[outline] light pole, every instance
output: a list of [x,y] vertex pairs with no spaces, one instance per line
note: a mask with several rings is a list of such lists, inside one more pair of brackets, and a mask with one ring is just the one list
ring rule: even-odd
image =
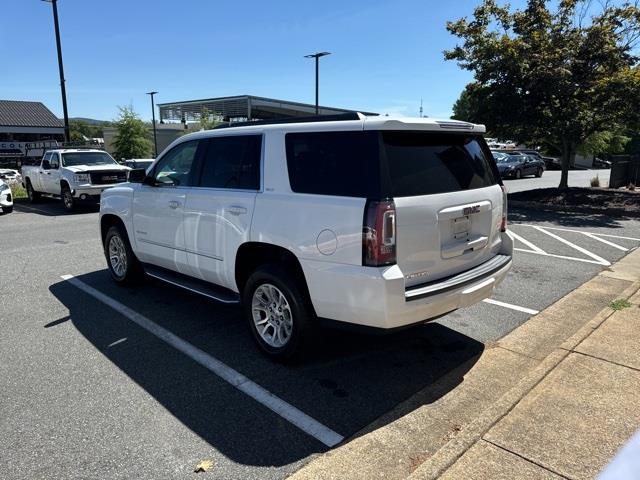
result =
[[61,45],[57,7],[57,0],[41,0],[52,4],[54,25],[56,40],[59,71],[64,120],[65,141],[70,142],[69,123],[67,105],[65,82],[63,65]]
[[315,114],[318,115],[319,113],[319,58],[323,56],[330,55],[332,52],[318,52],[313,54],[305,55],[305,58],[315,58]]
[[158,93],[157,91],[152,91],[145,94],[150,95],[151,99],[152,113],[153,133],[154,139],[154,158],[157,158],[157,140],[156,129],[155,114],[154,95]]

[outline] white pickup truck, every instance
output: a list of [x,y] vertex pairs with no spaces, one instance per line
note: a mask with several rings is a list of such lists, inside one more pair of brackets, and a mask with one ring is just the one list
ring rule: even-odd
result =
[[27,191],[30,202],[36,202],[44,195],[62,199],[65,209],[72,211],[79,202],[98,202],[102,191],[109,187],[127,181],[127,173],[131,168],[118,164],[106,151],[87,149],[58,149],[46,151],[39,166],[22,166],[22,182]]

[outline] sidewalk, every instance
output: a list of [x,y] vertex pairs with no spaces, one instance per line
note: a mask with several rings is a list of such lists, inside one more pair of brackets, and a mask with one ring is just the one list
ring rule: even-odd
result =
[[[640,426],[640,249],[637,249],[529,320],[494,344],[486,346],[484,352],[468,366],[462,365],[403,403],[337,448],[317,457],[291,476],[290,480],[378,479],[446,479],[594,478]],[[630,307],[615,311],[608,306],[615,299],[629,299]]]
[[[493,411],[493,418],[470,425],[470,429],[477,438],[471,443],[461,435],[445,446],[413,472],[410,479],[519,479],[555,478],[590,479],[596,477],[640,427],[640,292],[636,292],[629,300],[630,306],[593,320],[557,349],[523,380],[525,393],[520,400],[502,405],[501,411]],[[635,265],[629,264],[630,271],[640,267],[640,261]],[[526,382],[534,384],[528,390]]]

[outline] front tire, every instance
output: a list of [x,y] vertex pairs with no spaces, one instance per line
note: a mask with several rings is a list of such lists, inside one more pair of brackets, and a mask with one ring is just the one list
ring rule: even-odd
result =
[[64,207],[67,212],[73,212],[76,208],[76,202],[72,194],[70,187],[67,185],[63,185],[61,189],[61,194],[62,200]]
[[11,207],[1,207],[3,212],[3,213],[8,214],[13,212],[13,206],[9,206]]
[[516,170],[515,175],[515,179],[521,179],[522,175],[521,170]]
[[272,358],[281,361],[290,360],[301,355],[311,335],[312,310],[307,299],[298,286],[289,272],[275,265],[265,265],[254,271],[246,283],[243,294],[243,307],[245,318],[254,339],[262,351]]
[[132,250],[129,242],[128,237],[121,227],[117,226],[111,226],[107,232],[104,242],[104,251],[110,273],[113,280],[118,284],[125,285],[134,283],[140,279],[142,271],[142,267]]
[[541,177],[543,173],[543,169],[539,167],[536,172],[536,177],[539,178]]

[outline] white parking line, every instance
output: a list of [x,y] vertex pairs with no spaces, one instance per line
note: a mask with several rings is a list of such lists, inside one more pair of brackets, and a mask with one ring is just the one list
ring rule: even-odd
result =
[[588,237],[598,241],[625,252],[629,250],[629,249],[605,239],[599,237],[595,235],[588,232],[582,232],[582,234]]
[[489,298],[483,300],[483,302],[503,307],[522,312],[534,315],[539,313],[539,311],[520,306],[507,303],[496,300]]
[[126,306],[70,275],[61,275],[62,278],[81,290],[97,299],[157,337],[167,343],[230,384],[294,425],[301,430],[330,447],[334,446],[342,441],[344,437],[320,423],[295,407],[271,393],[227,365],[194,346]]
[[534,251],[538,253],[545,254],[546,254],[546,252],[540,248],[530,242],[514,232],[510,230],[507,230],[507,234],[513,239],[511,240],[515,239],[528,246]]
[[538,226],[532,226],[537,230],[559,241],[580,252],[590,257],[601,264],[605,266],[609,266],[612,264],[603,258],[579,246],[574,244],[563,238],[551,232],[547,231],[543,228]]
[[[627,240],[638,241],[640,242],[640,238],[629,237],[602,233],[596,232],[589,232],[589,234],[599,236],[611,238],[623,239]],[[554,230],[586,234],[588,233],[580,230],[571,229],[556,227],[544,226],[543,228],[550,230]],[[525,224],[517,224],[518,226],[522,226],[535,228],[537,226]]]
[[582,258],[552,254],[544,252],[539,252],[531,250],[518,248],[514,248],[514,251],[518,251],[541,255],[550,257],[563,259],[581,262],[594,264],[599,265],[603,265],[601,262],[593,260]]

